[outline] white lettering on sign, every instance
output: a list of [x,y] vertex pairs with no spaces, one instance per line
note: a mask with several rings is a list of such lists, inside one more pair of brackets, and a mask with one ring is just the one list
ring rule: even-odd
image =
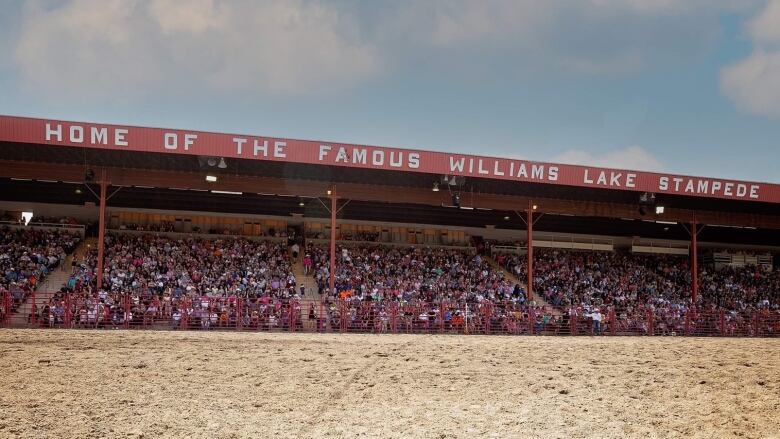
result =
[[353,163],[363,164],[363,165],[367,164],[367,149],[356,148],[354,149],[353,150],[353,154],[352,159]]
[[62,127],[59,123],[56,127],[56,129],[51,129],[51,124],[47,123],[46,124],[46,129],[45,140],[47,141],[51,141],[52,139],[52,135],[56,135],[57,136],[56,141],[61,142],[62,140]]
[[242,152],[243,144],[247,142],[247,139],[239,138],[233,138],[233,142],[235,143],[236,147],[237,155],[242,155]]
[[74,125],[70,127],[70,141],[74,143],[83,143],[84,139],[84,131],[83,127]]
[[384,151],[380,150],[374,150],[372,153],[372,165],[376,166],[380,166],[384,165],[385,156]]
[[487,170],[483,168],[483,161],[484,160],[480,159],[478,161],[478,173],[484,175],[488,175],[489,173]]
[[632,173],[626,173],[615,171],[597,171],[599,175],[593,176],[591,174],[591,170],[587,168],[584,171],[583,183],[587,185],[594,185],[615,188],[619,188],[623,187],[632,188],[636,187],[636,174]]
[[743,183],[725,182],[718,180],[705,179],[701,178],[679,177],[661,176],[659,179],[658,190],[662,192],[669,191],[679,193],[692,194],[710,196],[714,195],[732,198],[748,198],[757,199],[758,195],[759,185],[750,185]]
[[128,146],[128,142],[126,141],[125,137],[128,133],[128,129],[115,129],[114,132],[114,144],[117,146]]
[[[261,156],[265,158],[269,157],[269,140],[265,139],[253,138],[252,141],[252,156],[255,157]],[[285,158],[286,154],[284,151],[284,147],[286,146],[286,142],[282,141],[274,141],[272,155],[277,158]],[[245,144],[249,142],[250,139],[239,137],[234,137],[232,140],[236,147],[236,155],[240,156],[243,155],[243,149]],[[185,137],[185,149],[188,149],[188,145],[186,141],[186,135]],[[191,146],[193,143],[189,143]],[[196,135],[193,140],[197,137]]]
[[63,128],[62,124],[45,123],[45,140],[51,142],[67,142],[73,144],[82,144],[87,143],[87,139],[86,132],[90,133],[89,138],[89,145],[108,145],[109,133],[113,130],[113,146],[128,146],[128,142],[126,141],[127,129],[117,128],[110,128],[103,126],[69,125],[67,132],[67,138],[63,140]]
[[409,156],[408,164],[409,168],[416,169],[420,168],[420,154],[418,153],[410,153]]
[[[761,184],[671,175],[664,175],[584,167],[572,167],[517,160],[443,153],[429,153],[387,148],[343,144],[331,145],[260,137],[223,135],[220,142],[211,133],[207,136],[210,147],[227,149],[227,155],[234,157],[288,159],[287,148],[289,142],[295,147],[292,160],[296,162],[406,170],[422,170],[426,173],[456,175],[536,182],[562,182],[563,184],[615,189],[622,189],[727,198],[761,200],[762,196],[774,199],[775,185],[765,188],[766,194],[761,193]],[[134,146],[137,151],[160,151],[160,135],[162,135],[162,150],[173,152],[193,152],[203,135],[181,131],[167,132],[163,130],[139,128],[123,128],[85,123],[51,122],[40,120],[36,130],[43,130],[46,143],[60,143],[72,146],[129,147],[130,130],[134,130],[132,141],[142,143]],[[235,154],[229,154],[231,138],[235,148]],[[41,142],[36,135],[33,141]],[[428,159],[433,163],[422,163]]]
[[[408,153],[404,151],[391,150],[386,152],[385,150],[371,147],[363,147],[351,145],[344,145],[336,147],[322,144],[319,147],[317,160],[321,162],[330,162],[334,164],[346,164],[369,165],[375,167],[383,167],[416,169],[420,167],[421,154],[417,153]],[[335,152],[335,155],[330,153]]]
[[164,136],[164,148],[170,150],[176,150],[178,146],[178,135],[175,133],[165,133]]
[[185,134],[184,137],[184,149],[188,151],[189,151],[189,147],[193,145],[195,140],[197,139],[197,135],[193,134]]
[[318,159],[319,161],[323,161],[325,157],[329,152],[331,149],[331,147],[327,145],[320,145],[319,150],[319,154]]
[[253,142],[253,156],[257,157],[258,153],[262,153],[263,157],[267,157],[268,155],[268,141],[264,140],[261,142],[256,139]]
[[337,152],[336,159],[335,157],[335,162],[340,163],[338,162],[344,163],[348,163],[348,158],[346,150],[346,148],[342,147],[340,147]]
[[449,157],[450,165],[450,172],[454,172],[461,173],[463,172],[465,158],[460,158],[457,162],[456,159],[452,156]]
[[275,141],[274,144],[274,157],[279,158],[286,158],[286,152],[285,154],[284,149],[286,146],[286,142],[280,141]]
[[91,144],[100,144],[107,145],[108,141],[108,131],[106,128],[102,128],[92,127],[91,130]]
[[398,168],[402,167],[403,163],[403,152],[395,151],[390,151],[390,158],[389,163],[391,167],[394,167]]
[[[512,160],[458,157],[454,155],[448,156],[449,166],[449,173],[454,174],[468,174],[480,176],[486,175],[492,177],[509,177],[523,180],[558,181],[560,169],[556,166],[549,166],[542,164],[529,163]],[[415,157],[415,164],[419,166],[419,157]]]
[[635,179],[636,181],[636,174],[634,173],[628,173],[626,176],[625,186],[628,188],[635,188],[636,186]]

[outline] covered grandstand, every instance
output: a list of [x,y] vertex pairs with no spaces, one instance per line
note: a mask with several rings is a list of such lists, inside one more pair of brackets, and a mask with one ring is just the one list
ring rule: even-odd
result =
[[[6,230],[51,230],[84,238],[66,277],[73,284],[61,291],[55,281],[20,292],[19,281],[4,286],[1,317],[4,325],[76,327],[154,327],[254,329],[332,332],[423,332],[427,333],[779,335],[780,331],[780,277],[774,261],[780,247],[780,185],[537,162],[364,145],[0,116],[0,215],[6,215]],[[262,283],[264,290],[250,294],[245,285],[181,295],[161,304],[166,286],[126,288],[118,274],[138,271],[149,251],[180,246],[191,250],[182,258],[213,265],[215,256],[203,252],[235,253],[235,264],[218,268],[246,278],[246,271],[277,270]],[[20,224],[24,211],[51,218],[73,217],[75,225],[49,222]],[[595,285],[612,270],[616,283]],[[396,274],[399,265],[418,277]],[[563,286],[559,281],[566,272],[573,281]],[[253,254],[269,255],[265,261],[249,258]],[[588,289],[579,288],[574,282],[588,282]],[[124,261],[126,253],[142,262]],[[22,239],[8,231],[9,241]]]

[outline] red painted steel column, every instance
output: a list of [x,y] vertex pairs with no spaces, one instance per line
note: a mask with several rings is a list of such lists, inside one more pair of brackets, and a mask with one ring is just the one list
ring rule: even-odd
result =
[[611,335],[615,335],[617,330],[617,321],[616,312],[614,308],[610,311],[609,323],[610,331]]
[[654,314],[652,310],[648,310],[647,316],[648,322],[648,335],[653,336],[654,334]]
[[66,328],[70,328],[71,326],[71,302],[70,293],[69,293],[65,296],[64,305],[65,310],[64,315],[64,324]]
[[317,317],[317,332],[326,332],[325,308],[324,303],[324,299],[320,299],[319,313]]
[[103,285],[103,266],[104,254],[105,216],[106,202],[107,182],[106,169],[101,169],[100,188],[100,195],[99,218],[98,241],[97,279],[97,290],[101,289]]
[[529,198],[527,216],[527,302],[532,301],[533,285],[533,205],[531,200]]
[[570,314],[570,329],[571,335],[577,335],[578,331],[578,313],[575,309],[574,311],[576,311],[572,313],[570,308],[569,310]]
[[31,322],[35,325],[37,325],[38,321],[38,312],[36,302],[36,296],[34,290],[31,294],[30,299],[32,303],[31,308]]
[[336,224],[337,202],[336,186],[334,184],[331,189],[331,219],[330,254],[330,270],[329,286],[331,294],[334,294],[335,284],[336,256]]
[[243,329],[243,309],[242,304],[243,306],[243,300],[241,297],[237,297],[236,306],[236,329],[240,331]]
[[444,333],[445,327],[445,322],[444,318],[445,314],[445,306],[443,300],[440,304],[439,318],[440,322],[440,333]]
[[699,287],[698,282],[698,253],[697,230],[698,228],[695,211],[693,215],[691,231],[692,250],[692,264],[691,268],[692,272],[692,306],[697,308],[698,290]]
[[125,316],[124,323],[124,327],[125,329],[129,329],[130,325],[131,311],[131,309],[130,305],[131,301],[128,293],[123,296],[124,312]]

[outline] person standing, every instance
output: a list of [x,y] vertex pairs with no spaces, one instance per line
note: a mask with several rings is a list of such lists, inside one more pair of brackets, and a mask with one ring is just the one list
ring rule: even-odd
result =
[[595,335],[600,335],[601,327],[602,315],[600,312],[599,307],[595,308],[591,315],[592,320],[593,324],[593,331]]

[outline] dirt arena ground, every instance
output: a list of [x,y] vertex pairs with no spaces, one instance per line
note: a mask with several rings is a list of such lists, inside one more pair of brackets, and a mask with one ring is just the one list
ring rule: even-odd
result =
[[780,340],[756,339],[421,336],[332,335],[169,332],[0,330],[0,437],[252,437],[411,437],[415,438],[522,437],[662,438],[667,437],[724,438],[780,438]]

